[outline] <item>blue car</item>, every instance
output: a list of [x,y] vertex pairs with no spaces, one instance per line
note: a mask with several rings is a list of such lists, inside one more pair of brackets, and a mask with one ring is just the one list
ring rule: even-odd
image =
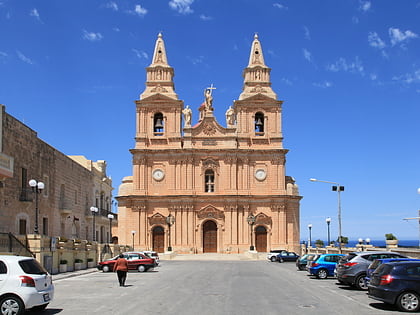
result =
[[308,267],[308,271],[309,275],[311,275],[315,276],[320,279],[324,279],[328,277],[329,276],[334,276],[334,270],[339,259],[346,255],[340,254],[320,254],[316,259],[312,261]]
[[381,264],[390,262],[409,261],[420,261],[419,259],[405,258],[389,258],[385,259],[375,259],[369,266],[367,270],[367,273],[365,278],[366,284],[367,285],[369,284],[372,274]]

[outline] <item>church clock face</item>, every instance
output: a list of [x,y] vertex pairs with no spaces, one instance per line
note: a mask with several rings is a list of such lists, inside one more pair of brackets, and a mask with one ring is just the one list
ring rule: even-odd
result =
[[164,171],[160,169],[155,169],[157,170],[154,170],[152,174],[153,178],[157,181],[159,181],[163,180],[163,179],[165,175]]
[[266,176],[266,171],[262,169],[257,169],[259,170],[256,170],[255,174],[255,178],[260,181],[261,181],[265,180]]

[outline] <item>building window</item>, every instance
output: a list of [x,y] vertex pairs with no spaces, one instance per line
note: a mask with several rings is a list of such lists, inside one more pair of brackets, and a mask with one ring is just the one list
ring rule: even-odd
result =
[[205,192],[214,192],[215,185],[214,182],[215,178],[214,173],[212,170],[206,170],[205,175]]
[[26,224],[27,226],[26,222],[27,223],[25,219],[20,219],[19,222],[19,234],[26,234]]
[[259,112],[255,114],[255,131],[256,135],[263,135],[264,133],[264,114],[260,112]]
[[27,169],[23,168],[21,168],[21,185],[19,201],[31,201],[30,197],[30,190],[27,185],[28,185],[28,182]]
[[161,113],[156,113],[154,116],[153,127],[154,125],[154,135],[157,136],[162,136],[164,132],[164,127],[163,114]]
[[48,235],[48,218],[45,218],[44,216],[42,226],[42,234],[44,235]]

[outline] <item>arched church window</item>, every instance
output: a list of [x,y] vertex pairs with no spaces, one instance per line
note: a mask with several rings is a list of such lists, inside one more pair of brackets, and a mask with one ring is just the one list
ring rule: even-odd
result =
[[263,135],[264,131],[264,114],[260,112],[257,112],[255,115],[255,122],[254,120],[255,126],[255,131],[256,135]]
[[214,179],[215,181],[214,171],[212,170],[206,170],[205,175],[205,192],[214,192],[215,184]]
[[164,127],[163,114],[161,113],[156,113],[154,116],[153,126],[154,130],[154,135],[159,136],[163,135],[164,131]]

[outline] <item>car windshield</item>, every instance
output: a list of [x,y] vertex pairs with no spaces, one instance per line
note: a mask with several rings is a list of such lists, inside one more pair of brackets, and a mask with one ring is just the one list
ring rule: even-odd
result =
[[374,274],[377,274],[381,276],[387,274],[392,270],[393,266],[386,264],[381,264],[374,272]]
[[357,256],[355,253],[350,253],[345,256],[341,258],[340,258],[339,262],[347,262],[351,260],[352,259]]
[[47,274],[47,272],[39,263],[39,262],[34,259],[26,259],[28,260],[23,260],[19,261],[19,264],[23,271],[28,274],[39,274],[37,275]]

